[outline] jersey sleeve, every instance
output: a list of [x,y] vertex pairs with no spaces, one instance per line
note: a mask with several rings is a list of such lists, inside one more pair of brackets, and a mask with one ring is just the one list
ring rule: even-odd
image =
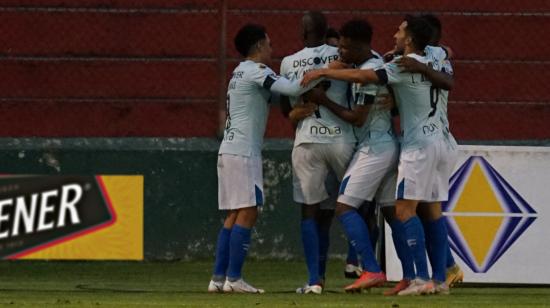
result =
[[445,73],[450,75],[454,75],[454,71],[450,61],[449,60],[445,60],[442,65],[441,71]]
[[392,62],[386,63],[381,69],[377,70],[377,75],[379,71],[383,71],[384,72],[386,76],[386,80],[380,80],[386,82],[381,84],[396,84],[402,82],[403,76],[401,72],[401,70],[398,66],[393,60]]
[[[368,84],[363,84],[357,88],[356,87],[354,101],[356,105],[369,105],[374,103],[377,94],[380,87],[381,86],[377,84],[367,83]],[[361,69],[369,69],[375,71],[379,69],[383,69],[383,62],[378,64],[369,64],[365,66],[361,67]]]

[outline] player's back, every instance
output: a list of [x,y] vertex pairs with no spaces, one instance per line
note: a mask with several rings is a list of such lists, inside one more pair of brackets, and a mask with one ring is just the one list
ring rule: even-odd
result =
[[[401,132],[403,136],[402,149],[410,149],[419,148],[431,142],[435,138],[442,136],[442,130],[443,126],[437,114],[437,107],[435,103],[435,89],[432,84],[423,74],[402,72],[395,62],[397,58],[393,61],[385,65],[388,76],[388,82],[393,88],[399,110],[401,122]],[[421,62],[426,64],[428,60],[421,56],[414,54],[410,54],[406,56],[412,57]]]
[[261,149],[268,116],[269,109],[268,100],[271,96],[270,91],[261,86],[264,81],[266,76],[274,74],[272,70],[263,64],[248,60],[240,63],[233,72],[232,77],[229,83],[227,95],[227,112],[226,127],[224,133],[224,138],[220,147],[220,153],[234,154],[248,156],[261,154]]
[[[386,87],[373,84],[367,84],[355,83],[352,86],[353,100],[353,105],[361,105],[370,104],[366,101],[372,101],[367,118],[363,126],[355,129],[357,140],[360,145],[367,145],[373,149],[383,146],[383,144],[396,142],[392,124],[390,111],[382,106],[382,100],[380,96],[388,93]],[[377,53],[373,51],[373,56],[357,67],[360,69],[367,69],[376,70],[382,68],[384,64],[382,57]]]
[[[428,62],[434,70],[448,74],[452,76],[454,72],[450,61],[447,57],[447,53],[444,48],[437,46],[427,46],[425,49],[425,57],[428,61]],[[456,144],[456,141],[450,132],[450,126],[448,118],[448,107],[449,91],[439,88],[433,93],[438,115],[444,127],[444,132],[448,137],[451,142]]]
[[[296,131],[295,146],[304,143],[351,143],[355,142],[352,126],[338,117],[326,108],[321,105],[316,112],[311,116],[306,118],[299,122]],[[284,76],[290,80],[297,80],[302,78],[308,71],[325,67],[331,62],[338,59],[338,48],[324,44],[316,47],[307,47],[283,59],[280,72]],[[349,108],[349,104],[347,95],[348,83],[343,81],[329,80],[326,82],[329,86],[326,92],[327,97],[334,102],[344,107]],[[298,97],[291,97],[290,100],[293,107],[298,101]]]

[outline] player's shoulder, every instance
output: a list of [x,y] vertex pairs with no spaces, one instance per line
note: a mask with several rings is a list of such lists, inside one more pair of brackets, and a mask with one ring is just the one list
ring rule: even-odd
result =
[[381,68],[384,64],[384,62],[382,58],[379,54],[374,51],[372,51],[372,56],[360,66],[360,69],[376,69]]
[[[409,57],[414,59],[422,63],[427,63],[431,61],[429,60],[427,56],[423,56],[415,53],[409,53],[411,54],[407,54],[406,57]],[[393,60],[392,62],[394,62]]]
[[426,46],[424,51],[427,57],[439,61],[443,61],[448,58],[448,54],[446,49],[440,46],[435,46],[429,45],[427,46]]
[[273,70],[268,66],[266,64],[250,61],[244,61],[238,66],[239,70],[244,72],[244,74],[248,77],[253,79],[262,76],[274,74]]

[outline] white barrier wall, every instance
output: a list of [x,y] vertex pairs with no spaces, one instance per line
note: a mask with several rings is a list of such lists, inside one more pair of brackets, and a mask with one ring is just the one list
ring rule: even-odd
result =
[[[550,148],[542,147],[470,146],[460,146],[459,158],[450,182],[449,200],[443,206],[449,229],[449,240],[455,261],[460,265],[465,274],[465,282],[510,283],[550,283]],[[386,267],[389,280],[401,280],[401,266],[396,256],[391,235],[391,229],[386,224]]]

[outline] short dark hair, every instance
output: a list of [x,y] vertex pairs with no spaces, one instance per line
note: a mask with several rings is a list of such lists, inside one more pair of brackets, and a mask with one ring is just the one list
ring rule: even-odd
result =
[[433,29],[430,25],[424,18],[417,16],[408,15],[404,18],[407,23],[407,26],[405,30],[412,39],[413,44],[417,50],[424,50],[429,43],[432,36]]
[[327,29],[326,38],[334,38],[339,39],[340,37],[340,36],[337,30],[331,27],[330,27]]
[[430,44],[431,43],[437,45],[439,42],[441,38],[442,32],[442,25],[440,19],[436,16],[434,14],[428,13],[429,14],[425,14],[421,15],[421,18],[425,19],[430,25],[432,27],[433,31]]
[[340,31],[340,35],[343,37],[348,38],[354,41],[358,41],[364,43],[370,44],[372,40],[373,31],[371,25],[366,20],[362,19],[354,19],[347,22],[341,27]]
[[328,27],[328,24],[324,14],[322,12],[318,11],[308,11],[304,16],[309,18],[309,24],[310,28],[308,30],[308,34],[311,34],[318,38],[324,38],[326,35]]
[[260,41],[266,38],[266,30],[264,26],[256,24],[246,24],[240,29],[234,39],[234,43],[237,50],[242,56],[247,57],[249,54],[253,46]]

